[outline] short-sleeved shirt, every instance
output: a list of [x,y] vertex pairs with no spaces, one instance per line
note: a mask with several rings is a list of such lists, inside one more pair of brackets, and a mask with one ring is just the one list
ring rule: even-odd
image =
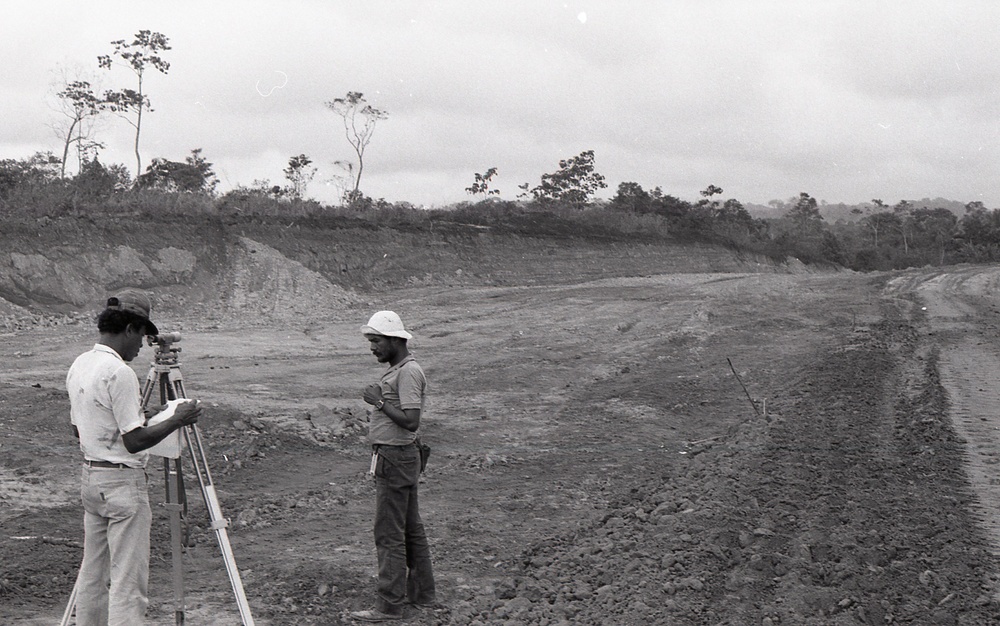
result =
[[97,343],[92,350],[78,356],[68,371],[66,382],[71,406],[71,423],[77,427],[81,447],[85,460],[123,463],[131,467],[144,468],[148,457],[145,451],[134,454],[128,452],[122,440],[122,435],[144,425],[145,421],[141,405],[141,393],[138,379],[135,373],[114,349]]
[[[420,409],[423,418],[426,398],[427,384],[425,375],[421,367],[411,355],[407,355],[400,363],[390,367],[381,377],[380,382],[384,403],[403,409]],[[399,426],[381,410],[373,410],[369,426],[369,442],[374,445],[406,445],[415,441],[417,434]]]

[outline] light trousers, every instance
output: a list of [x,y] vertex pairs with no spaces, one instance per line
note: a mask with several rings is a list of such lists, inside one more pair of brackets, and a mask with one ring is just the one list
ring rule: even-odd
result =
[[76,626],[140,626],[144,623],[148,600],[147,594],[149,565],[151,512],[149,505],[146,470],[84,467],[81,484],[81,496],[85,513],[84,520],[85,535],[83,560],[77,580]]

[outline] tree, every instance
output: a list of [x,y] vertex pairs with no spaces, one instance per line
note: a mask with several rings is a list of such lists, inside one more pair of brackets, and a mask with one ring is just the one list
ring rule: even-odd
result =
[[983,202],[979,201],[972,201],[968,203],[964,207],[966,213],[972,213],[985,212],[986,208]]
[[201,154],[202,148],[192,150],[190,155],[185,159],[186,164],[199,174],[200,186],[199,190],[205,193],[214,194],[218,183],[218,179],[213,169],[213,164],[208,162]]
[[[886,204],[880,199],[873,199],[872,204],[876,210],[865,208],[864,215],[859,221],[859,223],[869,229],[873,235],[873,248],[877,250],[880,244],[880,233],[883,233],[887,229],[895,226],[898,221],[898,217],[892,213],[888,212]],[[861,215],[863,210],[856,208],[850,212],[855,215]]]
[[752,233],[758,226],[751,215],[740,201],[731,198],[727,200],[720,206],[716,206],[713,216],[715,221],[730,228],[737,227],[742,229],[746,229],[747,234]]
[[952,212],[944,208],[921,208],[912,210],[911,217],[913,232],[912,236],[915,249],[919,246],[933,249],[936,253],[938,265],[943,265],[945,260],[945,253],[952,244],[957,218]]
[[50,152],[38,152],[26,159],[0,159],[0,199],[8,198],[17,189],[37,188],[42,187],[58,179],[61,161]]
[[[340,198],[341,205],[347,207],[356,207],[359,202],[364,203],[365,197],[362,192],[354,190],[356,179],[354,172],[354,163],[346,160],[338,160],[333,162],[334,172],[326,180],[327,183],[334,186]],[[366,201],[371,201],[370,197]]]
[[873,248],[878,249],[880,245],[880,233],[884,233],[890,229],[897,229],[901,228],[899,216],[887,211],[871,213],[860,220],[860,223],[869,229],[873,234]]
[[118,191],[128,189],[132,182],[128,170],[124,165],[116,164],[105,166],[96,157],[92,159],[85,159],[78,174],[73,180],[73,185],[80,196],[90,199],[99,199],[108,197]]
[[893,213],[899,217],[898,228],[903,240],[904,248],[904,254],[909,254],[909,244],[908,235],[909,229],[912,225],[911,223],[913,208],[912,204],[906,200],[902,200],[894,206]]
[[283,171],[290,184],[288,193],[293,200],[301,200],[305,193],[307,187],[314,177],[318,169],[310,166],[312,162],[304,153],[299,155],[291,157],[287,166]]
[[137,89],[107,90],[103,96],[108,109],[124,118],[135,130],[134,150],[136,159],[136,171],[137,179],[142,170],[139,150],[143,111],[152,112],[151,102],[144,92],[144,77],[147,69],[152,68],[166,75],[171,65],[161,57],[159,53],[171,49],[168,38],[160,33],[141,29],[130,44],[123,40],[111,41],[114,48],[112,55],[103,55],[98,57],[99,67],[110,70],[114,64],[113,57],[119,57],[137,78]]
[[618,186],[616,194],[611,200],[610,207],[615,210],[643,214],[651,211],[651,198],[650,193],[643,189],[640,184],[633,182],[621,182]]
[[484,174],[474,173],[475,181],[470,187],[464,189],[471,195],[482,194],[484,199],[492,195],[500,195],[499,190],[494,189],[490,189],[490,185],[494,176],[497,174],[497,167],[490,167]]
[[204,159],[199,148],[192,151],[190,156],[183,163],[171,161],[161,158],[154,158],[144,174],[140,176],[136,183],[137,187],[152,188],[175,192],[200,193],[213,194],[218,181],[211,164]]
[[66,83],[56,95],[59,99],[60,111],[66,118],[65,122],[53,126],[63,143],[62,162],[60,176],[65,177],[66,164],[71,146],[75,144],[78,161],[78,171],[82,170],[83,162],[92,152],[105,146],[91,139],[96,119],[107,109],[107,105],[94,91],[90,82],[83,80],[73,80]]
[[387,113],[368,104],[361,92],[350,91],[345,97],[326,102],[326,106],[342,118],[346,138],[356,153],[358,164],[353,189],[349,195],[353,197],[358,196],[364,165],[364,155],[373,135],[377,123],[388,118]]
[[833,261],[838,262],[842,255],[835,235],[825,229],[823,218],[819,211],[817,200],[804,192],[783,205],[789,208],[784,215],[771,223],[771,232],[776,235],[772,240],[772,249],[775,253],[783,255],[792,255],[807,263],[813,261]]
[[805,233],[815,233],[819,231],[823,222],[823,218],[819,211],[816,199],[812,198],[808,193],[802,192],[794,205],[788,211],[785,216],[793,223],[800,232]]
[[696,203],[688,217],[688,222],[695,221],[693,225],[696,229],[710,232],[726,238],[731,241],[747,238],[760,233],[763,229],[763,224],[756,222],[740,201],[732,198],[725,201],[711,199],[717,195],[721,195],[725,190],[711,183],[706,189],[699,192],[703,198]]
[[958,235],[961,239],[975,246],[980,246],[986,244],[1000,243],[1000,238],[997,231],[996,211],[989,211],[981,201],[975,201],[965,204],[965,214],[959,222]]
[[714,195],[723,194],[723,189],[714,185],[715,184],[710,184],[706,189],[701,191],[700,193],[704,198],[709,199]]
[[686,221],[691,213],[691,206],[689,202],[668,194],[664,194],[661,188],[658,186],[650,191],[650,195],[653,213],[654,212],[676,223]]
[[698,193],[703,197],[691,206],[688,214],[684,216],[686,225],[696,230],[709,230],[714,220],[716,214],[719,210],[721,206],[720,200],[712,200],[713,196],[723,193],[723,189],[714,185],[710,185],[705,189]]
[[594,163],[594,150],[587,150],[574,157],[559,162],[559,170],[551,174],[543,174],[541,178],[541,184],[530,190],[536,200],[545,201],[564,201],[578,208],[584,206],[598,189],[608,187],[602,174],[595,172]]

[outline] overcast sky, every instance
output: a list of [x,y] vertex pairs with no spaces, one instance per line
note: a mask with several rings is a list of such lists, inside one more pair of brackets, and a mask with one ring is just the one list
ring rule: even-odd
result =
[[[222,191],[263,178],[282,185],[289,157],[305,153],[320,168],[306,195],[328,202],[336,198],[333,162],[354,157],[339,119],[323,103],[356,90],[389,117],[378,125],[366,155],[362,191],[373,197],[434,207],[466,199],[475,174],[496,166],[495,187],[512,200],[523,182],[535,185],[562,160],[594,149],[597,171],[606,177],[606,198],[625,180],[691,201],[711,183],[724,189],[723,197],[758,203],[807,193],[827,202],[945,198],[1000,207],[1000,52],[1000,2],[911,0],[787,1],[749,0],[552,1],[548,0],[442,1],[396,0],[82,2],[37,0],[7,4],[0,24],[3,88],[0,158],[21,158],[62,147],[49,125],[58,120],[53,95],[66,72],[94,79],[104,88],[134,88],[135,76],[123,67],[100,71],[96,56],[112,53],[111,40],[130,39],[143,28],[169,36],[169,74],[147,73],[145,88],[155,110],[144,117],[140,149],[145,167],[154,156],[181,161],[196,147],[215,167]],[[112,116],[96,137],[108,145],[99,158],[135,169],[131,126]]]

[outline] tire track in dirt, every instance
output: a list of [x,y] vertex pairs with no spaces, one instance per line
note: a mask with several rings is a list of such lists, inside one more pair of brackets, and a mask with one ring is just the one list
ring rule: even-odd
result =
[[947,389],[953,428],[965,441],[965,468],[978,500],[975,512],[979,523],[989,539],[992,553],[1000,557],[1000,474],[1000,388],[996,384],[1000,374],[1000,355],[995,344],[987,340],[987,334],[995,315],[990,297],[1000,282],[1000,268],[963,268],[955,272],[927,277],[910,277],[908,287],[923,300],[933,344],[939,355],[938,365],[941,383]]

